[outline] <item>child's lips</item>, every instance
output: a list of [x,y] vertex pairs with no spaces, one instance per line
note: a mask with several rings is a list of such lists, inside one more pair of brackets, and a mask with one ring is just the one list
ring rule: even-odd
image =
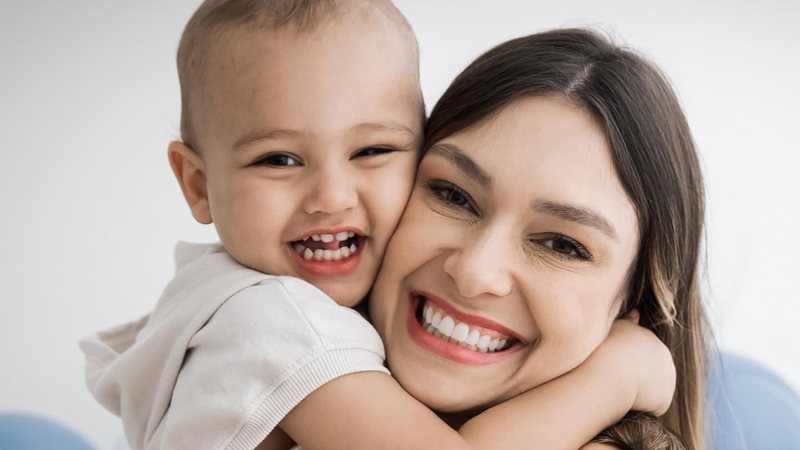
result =
[[300,268],[313,275],[322,276],[328,276],[345,275],[355,270],[361,261],[361,256],[369,239],[358,230],[352,229],[338,229],[334,230],[315,230],[305,235],[300,239],[289,242],[287,246],[291,255]]

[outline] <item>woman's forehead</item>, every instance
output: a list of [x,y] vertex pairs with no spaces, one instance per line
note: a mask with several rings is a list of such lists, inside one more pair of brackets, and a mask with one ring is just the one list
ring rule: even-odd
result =
[[429,156],[446,159],[457,170],[474,179],[477,172],[485,181],[483,186],[490,186],[488,190],[522,204],[531,205],[547,202],[575,205],[597,211],[621,234],[635,232],[635,213],[615,169],[605,133],[587,111],[558,96],[528,98],[514,102],[489,118],[431,146]]

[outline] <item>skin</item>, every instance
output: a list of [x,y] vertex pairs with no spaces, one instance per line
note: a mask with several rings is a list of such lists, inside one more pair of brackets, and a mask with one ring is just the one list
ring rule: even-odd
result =
[[[488,121],[442,141],[450,151],[434,148],[421,161],[414,191],[389,248],[370,300],[375,327],[381,332],[395,379],[376,372],[353,373],[331,380],[302,400],[280,423],[280,428],[305,449],[441,448],[454,449],[530,448],[573,449],[581,446],[632,408],[663,414],[671,401],[675,376],[669,351],[652,333],[636,325],[636,315],[617,320],[620,293],[637,248],[636,217],[616,177],[602,130],[581,110],[558,98],[534,98],[513,104]],[[480,364],[465,364],[424,346],[408,334],[409,293],[421,289],[437,295],[453,309],[496,322],[520,338],[511,348],[491,356],[454,345],[460,352],[472,352]],[[554,203],[588,207],[608,225],[600,228],[586,220],[554,213]],[[484,187],[463,166],[467,158],[481,169]],[[443,423],[430,410],[467,413]],[[576,241],[591,255],[588,261],[579,260]],[[543,210],[537,200],[551,201]],[[457,195],[454,184],[465,192]]]
[[[308,32],[285,27],[277,30],[232,30],[211,49],[202,93],[197,91],[193,109],[200,148],[194,149],[179,141],[169,145],[169,159],[196,221],[213,223],[226,249],[239,263],[266,273],[299,277],[315,285],[341,305],[353,306],[363,298],[375,277],[387,243],[399,219],[411,189],[421,134],[421,98],[415,68],[415,50],[401,34],[355,9]],[[312,234],[355,232],[360,237],[357,261],[343,269],[335,264],[319,264],[311,271],[293,245]]]
[[[195,219],[202,223],[214,223],[226,249],[241,263],[262,272],[302,277],[346,307],[356,304],[369,288],[411,190],[421,132],[419,88],[408,67],[416,67],[408,42],[380,23],[353,12],[307,33],[293,30],[233,32],[212,50],[204,93],[198,93],[195,114],[199,148],[191,149],[185,143],[173,142],[169,149],[170,161]],[[633,360],[644,359],[653,346],[639,345],[639,351],[611,351],[596,364],[588,364],[546,386],[498,406],[467,424],[460,436],[426,406],[407,394],[393,378],[374,372],[357,373],[337,378],[305,398],[258,448],[285,448],[294,440],[306,448],[422,448],[436,441],[443,448],[507,448],[532,437],[545,448],[574,448],[617,419],[634,404],[639,375],[616,376],[622,354]],[[358,266],[348,273],[324,274],[308,272],[292,253],[292,243],[309,234],[354,230],[365,237]],[[588,402],[587,389],[600,385],[633,386],[622,394],[615,390],[598,391],[589,397],[609,407],[572,421],[564,418],[580,416]],[[498,438],[496,430],[500,423],[511,430]],[[347,404],[346,408],[330,408],[334,404]]]
[[[534,97],[515,102],[490,119],[439,142],[423,158],[407,209],[387,250],[386,260],[375,285],[370,306],[373,322],[384,341],[392,373],[408,392],[437,411],[454,412],[481,410],[569,372],[583,362],[606,337],[617,313],[626,278],[639,244],[635,212],[616,175],[604,133],[585,111],[558,97]],[[408,325],[411,294],[419,291],[435,296],[458,312],[489,319],[511,330],[521,340],[502,357],[490,364],[472,365],[453,360],[414,339]],[[571,205],[591,212],[603,222],[562,214],[545,204]],[[459,163],[454,155],[472,161],[489,181],[482,183]]]

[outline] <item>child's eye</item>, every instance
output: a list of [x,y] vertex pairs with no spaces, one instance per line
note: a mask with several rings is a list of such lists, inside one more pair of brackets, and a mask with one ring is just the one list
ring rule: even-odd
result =
[[470,196],[463,190],[451,183],[441,180],[431,180],[426,183],[426,187],[436,200],[450,208],[455,208],[464,210],[473,215],[480,215]]
[[382,147],[367,147],[356,152],[351,158],[357,158],[375,156],[396,151],[392,148]]
[[552,234],[550,235],[531,239],[531,242],[542,246],[563,259],[569,259],[583,261],[590,261],[592,256],[581,243],[569,237],[559,234]]
[[293,156],[287,154],[279,153],[275,153],[266,155],[258,160],[256,164],[261,165],[279,167],[283,167],[300,166],[301,164],[299,160]]

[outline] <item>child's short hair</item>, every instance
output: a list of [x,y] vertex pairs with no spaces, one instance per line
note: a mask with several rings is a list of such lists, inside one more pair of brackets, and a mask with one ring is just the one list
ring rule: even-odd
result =
[[192,99],[204,86],[208,55],[214,43],[223,39],[226,32],[245,29],[275,30],[284,27],[292,27],[298,31],[313,31],[320,23],[335,17],[339,14],[356,6],[363,6],[395,25],[401,33],[405,34],[417,55],[417,43],[410,25],[400,11],[388,0],[207,0],[202,3],[189,20],[183,32],[179,45],[177,56],[177,63],[181,92],[181,117],[180,126],[182,140],[190,147],[198,151],[196,130],[192,127]]

